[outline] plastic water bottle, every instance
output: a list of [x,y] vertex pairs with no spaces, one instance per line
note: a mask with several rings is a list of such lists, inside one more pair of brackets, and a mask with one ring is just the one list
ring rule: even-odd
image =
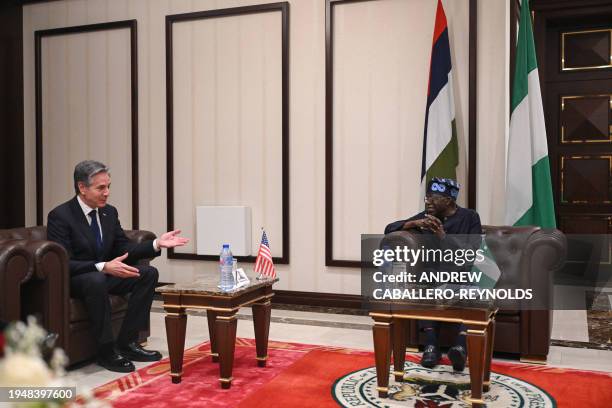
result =
[[219,286],[221,290],[226,291],[233,289],[234,285],[234,281],[232,273],[233,265],[233,257],[228,244],[224,244],[220,255],[219,267],[220,273],[220,282]]

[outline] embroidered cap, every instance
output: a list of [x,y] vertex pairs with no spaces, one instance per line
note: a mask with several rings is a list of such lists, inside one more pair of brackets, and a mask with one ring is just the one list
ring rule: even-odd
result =
[[438,194],[446,196],[456,200],[459,194],[460,186],[455,180],[448,178],[444,178],[434,177],[428,182],[427,186],[426,193],[433,194]]

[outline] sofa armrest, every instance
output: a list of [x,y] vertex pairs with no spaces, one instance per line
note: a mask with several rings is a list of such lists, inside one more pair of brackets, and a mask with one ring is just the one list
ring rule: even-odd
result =
[[126,235],[129,240],[138,243],[140,243],[147,240],[152,240],[156,239],[156,235],[152,232],[144,230],[124,230],[124,231]]
[[58,346],[67,349],[68,341],[70,302],[70,277],[68,265],[68,256],[66,250],[60,245],[54,242],[45,240],[21,240],[22,245],[32,256],[34,264],[34,275],[26,285],[27,289],[23,294],[27,293],[28,299],[21,304],[25,315],[35,315],[46,330],[59,335]]
[[560,231],[555,229],[553,230],[539,230],[533,233],[527,240],[521,261],[521,269],[527,273],[522,273],[522,283],[523,287],[533,289],[535,303],[533,305],[532,309],[548,310],[553,308],[552,298],[553,292],[553,274],[564,266],[567,254],[567,241],[565,235]]
[[[140,243],[144,241],[156,239],[156,235],[152,232],[145,230],[124,230],[127,238],[131,241],[136,243]],[[135,265],[149,265],[153,258],[145,258],[139,260]]]
[[30,252],[22,246],[21,240],[7,240],[0,242],[0,319],[7,321],[19,320],[21,316],[21,285],[30,280],[34,272],[34,266],[33,258]]
[[553,276],[555,272],[562,268],[567,256],[567,241],[564,233],[556,230],[539,230],[533,233],[527,241],[521,262],[522,269],[527,272],[523,274],[523,286],[534,289],[534,298],[531,302],[532,307],[521,310],[521,332],[529,334],[521,336],[521,354],[526,358],[545,359],[549,351],[549,344],[552,328],[552,311],[554,307],[553,298]]

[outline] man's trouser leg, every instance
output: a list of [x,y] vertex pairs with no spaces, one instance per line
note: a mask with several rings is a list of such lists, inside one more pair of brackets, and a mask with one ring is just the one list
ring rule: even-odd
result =
[[107,286],[107,275],[101,272],[96,271],[75,276],[71,278],[70,283],[71,295],[82,300],[84,302],[92,327],[92,334],[96,340],[99,349],[106,348],[113,343],[113,337],[111,325],[111,309]]
[[123,279],[112,276],[108,281],[108,292],[112,294],[124,295],[130,293],[127,312],[116,342],[120,346],[124,346],[136,340],[139,331],[146,329],[149,324],[151,306],[153,299],[155,288],[158,281],[158,272],[156,268],[148,265],[137,265],[136,267],[139,271],[140,276],[136,278],[127,278]]
[[438,347],[439,343],[440,322],[436,321],[423,320],[419,322],[419,326],[425,334],[426,338],[425,345],[433,345]]

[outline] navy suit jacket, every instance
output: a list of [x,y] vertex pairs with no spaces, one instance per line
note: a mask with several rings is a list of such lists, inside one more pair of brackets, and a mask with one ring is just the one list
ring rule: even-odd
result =
[[95,264],[99,262],[107,262],[128,252],[128,256],[124,263],[133,264],[143,258],[152,258],[158,256],[161,251],[155,251],[151,240],[145,241],[138,244],[131,242],[126,236],[121,226],[116,208],[110,205],[98,209],[103,239],[103,245],[101,250],[96,250],[96,240],[87,219],[80,206],[76,197],[58,206],[48,214],[47,227],[47,236],[49,240],[56,242],[64,247],[68,253],[69,261],[69,269],[71,276],[97,271]]

